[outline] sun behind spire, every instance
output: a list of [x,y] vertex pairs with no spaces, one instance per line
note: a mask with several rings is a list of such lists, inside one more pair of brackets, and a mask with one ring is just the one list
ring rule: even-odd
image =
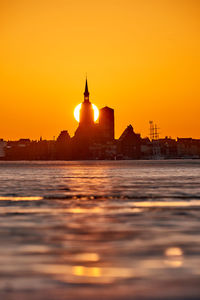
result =
[[[90,123],[93,123],[97,121],[99,116],[99,111],[96,105],[95,105],[89,101],[89,93],[88,89],[87,76],[86,77],[85,89],[84,94],[84,102],[76,106],[74,110],[74,116],[76,120],[80,123],[80,120],[82,123],[82,118],[79,116],[82,114],[86,120],[90,120],[91,118],[92,122]],[[93,112],[91,113],[90,109],[92,108]],[[92,119],[91,117],[90,115],[92,115]],[[89,110],[89,114],[88,112]]]

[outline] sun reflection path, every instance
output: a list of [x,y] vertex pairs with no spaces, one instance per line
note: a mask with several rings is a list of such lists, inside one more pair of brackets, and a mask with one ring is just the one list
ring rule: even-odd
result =
[[153,207],[190,207],[195,206],[199,207],[200,206],[199,201],[193,200],[189,201],[143,201],[135,202],[134,201],[133,206],[138,207],[148,207],[146,208]]
[[101,275],[101,269],[96,267],[90,267],[78,266],[74,266],[72,269],[72,273],[77,276],[90,277],[100,277]]
[[183,252],[181,248],[177,247],[170,247],[165,250],[165,256],[168,258],[163,262],[168,266],[174,268],[178,268],[182,266],[183,262]]
[[34,264],[34,270],[40,272],[44,274],[48,274],[52,276],[56,279],[61,280],[65,282],[75,283],[98,284],[105,284],[112,283],[123,278],[123,279],[127,279],[135,276],[134,270],[132,268],[104,267],[92,266],[78,265],[62,265],[46,264],[45,266],[42,264]]
[[40,196],[36,197],[38,196],[32,197],[33,196],[27,197],[21,197],[15,196],[17,197],[7,196],[1,196],[0,199],[0,201],[7,201],[5,200],[12,201],[38,201],[43,199],[43,197],[38,197]]
[[75,260],[79,261],[88,262],[95,262],[99,261],[99,255],[96,253],[82,253],[74,255]]

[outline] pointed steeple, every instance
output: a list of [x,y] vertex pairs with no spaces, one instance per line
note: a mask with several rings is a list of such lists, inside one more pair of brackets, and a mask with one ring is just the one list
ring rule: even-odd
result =
[[85,101],[89,101],[89,94],[88,87],[87,78],[86,76],[86,81],[84,95],[84,99]]

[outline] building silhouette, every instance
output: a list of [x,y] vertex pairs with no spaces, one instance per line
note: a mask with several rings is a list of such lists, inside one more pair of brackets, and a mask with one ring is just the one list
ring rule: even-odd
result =
[[118,158],[129,159],[139,159],[141,156],[141,139],[140,134],[136,134],[133,129],[132,125],[129,125],[124,131],[120,137],[117,144],[118,154]]
[[162,139],[158,138],[141,138],[140,134],[134,132],[132,125],[128,126],[121,135],[119,139],[115,139],[115,130],[114,109],[107,106],[100,109],[99,122],[94,122],[94,111],[89,98],[89,92],[87,79],[86,78],[84,94],[84,99],[81,106],[78,126],[73,137],[70,136],[67,130],[62,130],[56,140],[44,140],[41,138],[37,141],[32,141],[29,139],[21,139],[17,141],[5,141],[0,138],[0,160],[75,160],[98,159],[154,159],[154,142],[159,143],[160,154],[164,159],[177,158],[200,158],[200,139],[184,138],[177,138],[177,140],[166,137]]
[[71,155],[71,150],[70,152],[71,147],[70,146],[71,139],[69,134],[68,131],[64,130],[62,130],[57,139],[55,144],[54,157],[58,159],[65,160],[65,159],[69,159]]
[[91,102],[89,100],[89,95],[87,79],[86,80],[84,96],[84,100],[81,107],[79,125],[72,140],[72,147],[73,159],[115,159],[119,158],[126,159],[136,159],[140,158],[141,151],[140,150],[141,139],[140,135],[135,133],[132,126],[130,124],[118,140],[115,139],[114,130],[115,121],[114,120],[114,109],[107,106],[100,109],[99,122],[97,123],[94,122],[94,112],[92,108]]
[[100,109],[99,122],[99,128],[101,136],[102,141],[113,141],[114,139],[114,109],[110,108],[106,106],[106,107]]
[[84,95],[84,100],[81,105],[80,113],[79,118],[79,123],[78,127],[75,132],[74,137],[71,138],[72,159],[90,159],[92,156],[92,152],[91,148],[93,144],[99,140],[99,129],[98,125],[94,121],[94,111],[92,107],[92,104],[89,99],[89,95],[88,84],[87,79],[86,79]]
[[5,157],[5,151],[7,143],[2,139],[0,139],[0,159]]
[[81,105],[79,120],[79,125],[76,131],[75,132],[74,138],[77,139],[86,141],[90,140],[94,138],[95,130],[94,115],[94,111],[92,107],[92,104],[89,99],[89,95],[87,79],[86,80],[84,95],[84,100]]

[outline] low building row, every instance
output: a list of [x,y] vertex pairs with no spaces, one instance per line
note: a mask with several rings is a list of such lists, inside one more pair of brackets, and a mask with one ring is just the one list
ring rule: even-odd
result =
[[108,159],[163,159],[192,158],[200,158],[200,139],[182,138],[173,139],[168,137],[161,139],[151,141],[149,138],[141,138],[140,134],[135,133],[133,128],[130,124],[122,134],[119,139],[113,139],[95,140],[87,142],[86,140],[83,141],[71,138],[67,131],[62,131],[56,140],[46,140],[32,141],[29,139],[21,139],[17,141],[5,141],[0,138],[0,159],[3,160],[78,160],[91,159],[95,160]]

